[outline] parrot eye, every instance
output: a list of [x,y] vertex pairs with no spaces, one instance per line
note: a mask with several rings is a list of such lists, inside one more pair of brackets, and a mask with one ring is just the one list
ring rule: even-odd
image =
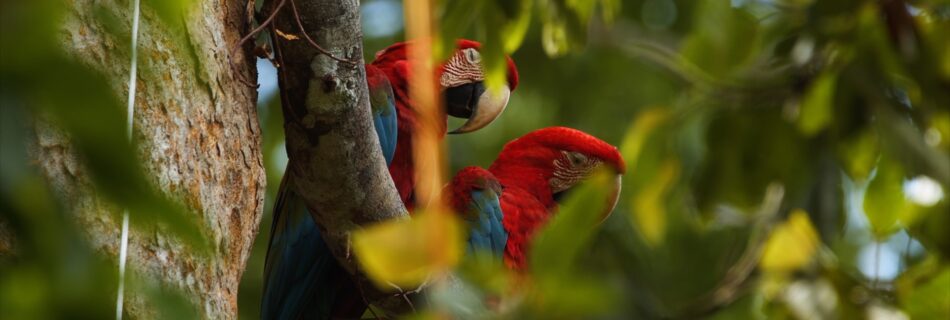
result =
[[473,64],[480,64],[481,59],[480,54],[477,50],[473,48],[471,48],[463,50],[465,58],[469,62]]
[[567,152],[567,157],[573,167],[578,167],[586,163],[588,160],[586,156],[580,153],[572,152]]

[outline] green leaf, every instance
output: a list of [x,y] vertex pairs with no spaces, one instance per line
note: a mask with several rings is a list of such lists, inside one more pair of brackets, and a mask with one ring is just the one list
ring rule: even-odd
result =
[[839,143],[837,150],[838,157],[847,174],[853,179],[857,181],[864,181],[868,177],[875,166],[880,154],[880,142],[877,131],[872,128],[867,128],[848,138],[842,139]]
[[950,267],[942,266],[935,257],[931,257],[903,274],[896,283],[898,298],[902,309],[913,319],[950,319]]
[[188,12],[195,2],[195,0],[146,0],[141,3],[146,8],[153,9],[165,23],[171,25],[182,24]]
[[874,176],[868,186],[864,199],[864,210],[870,224],[873,233],[878,239],[882,239],[896,231],[899,227],[899,220],[902,214],[914,207],[905,199],[902,187],[904,176],[903,168],[896,161],[885,155],[879,162]]
[[[504,49],[506,53],[512,53],[518,49],[522,43],[529,28],[531,20],[532,12],[531,7],[534,1],[530,0],[521,0],[517,2],[519,5],[513,19],[509,19],[498,31],[504,41]],[[503,3],[511,3],[514,1],[502,0]]]
[[[149,181],[132,145],[127,139],[124,108],[120,107],[108,82],[101,74],[75,62],[61,60],[52,63],[42,70],[50,70],[36,75],[42,82],[34,83],[36,92],[29,92],[38,110],[49,116],[57,126],[65,130],[82,161],[97,189],[103,196],[129,211],[131,226],[138,228],[150,228],[159,223],[196,249],[196,253],[206,254],[210,252],[211,247],[205,235],[209,234],[205,226],[200,224],[196,215],[188,211],[181,205],[164,196]],[[114,221],[119,221],[119,211],[114,211]]]
[[553,18],[543,24],[542,29],[542,44],[546,54],[553,57],[559,56],[564,54],[568,51],[570,47],[568,39],[568,33],[566,23],[561,19],[557,18]]
[[[498,90],[507,84],[507,61],[504,49],[503,39],[496,29],[489,27],[505,23],[499,15],[492,15],[491,18],[487,17],[483,18],[483,22],[479,27],[486,36],[485,40],[482,44],[480,51],[482,55],[482,60],[485,71],[485,84],[489,90]],[[487,10],[496,12],[499,10]]]
[[811,85],[806,92],[802,102],[798,122],[799,129],[807,136],[812,136],[822,131],[832,122],[833,112],[833,107],[837,77],[835,72],[828,71],[821,74]]
[[594,174],[574,190],[568,199],[558,210],[550,220],[547,226],[538,233],[533,240],[529,258],[529,266],[533,274],[543,277],[559,277],[570,273],[579,254],[588,244],[604,214],[607,204],[606,197],[614,180],[615,175],[602,168],[597,170]]
[[561,277],[544,278],[537,282],[532,290],[527,306],[531,308],[529,314],[534,315],[538,318],[543,319],[559,318],[564,319],[589,318],[606,314],[622,300],[603,283],[590,279],[571,276],[559,276]]
[[757,51],[761,41],[761,35],[758,21],[747,12],[731,6],[729,1],[711,0],[698,1],[694,11],[693,28],[684,41],[681,52],[688,60],[714,76],[727,77],[751,60]]

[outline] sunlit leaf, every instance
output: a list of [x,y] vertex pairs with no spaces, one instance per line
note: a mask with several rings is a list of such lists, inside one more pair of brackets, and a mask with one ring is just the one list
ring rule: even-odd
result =
[[867,129],[858,133],[854,136],[840,142],[838,150],[839,157],[845,170],[852,179],[859,181],[864,181],[868,177],[878,161],[880,149],[880,143],[878,135],[876,131],[872,129]]
[[666,220],[667,210],[665,206],[666,196],[679,174],[679,164],[674,160],[668,160],[661,165],[654,181],[654,183],[631,198],[632,202],[632,217],[631,221],[649,245],[655,246],[662,242],[666,232]]
[[486,35],[486,41],[482,43],[480,51],[483,57],[482,61],[485,68],[485,84],[489,90],[498,90],[507,84],[507,62],[503,46],[503,41],[499,34],[490,27],[485,26],[496,25],[504,21],[487,21],[483,25],[483,30]]
[[864,211],[870,224],[872,231],[876,237],[882,238],[891,234],[899,228],[899,221],[902,216],[908,217],[912,214],[910,210],[917,210],[905,198],[903,190],[904,171],[900,164],[886,155],[880,161],[874,176],[868,186],[864,201]]
[[545,51],[549,56],[558,56],[567,52],[570,46],[569,47],[568,33],[566,24],[563,20],[557,19],[553,19],[543,24],[542,29],[542,44]]
[[518,9],[514,17],[505,24],[503,26],[499,31],[504,40],[504,48],[506,53],[511,53],[518,49],[523,41],[530,25],[532,14],[532,10],[531,9],[533,2],[532,0],[524,0],[514,1],[502,0],[502,2],[509,3],[514,2],[518,3]]
[[809,136],[817,134],[827,127],[832,121],[834,97],[834,92],[836,87],[837,75],[832,72],[826,72],[819,76],[811,85],[806,92],[802,102],[798,122],[798,127],[804,134]]
[[622,155],[626,162],[628,172],[638,172],[637,162],[647,140],[656,128],[666,120],[670,113],[665,108],[652,108],[639,115],[633,124],[629,127],[620,147]]
[[784,273],[799,269],[811,262],[819,246],[819,239],[816,231],[805,211],[798,209],[791,212],[787,220],[775,228],[769,236],[765,245],[760,262],[762,269],[769,272]]
[[460,223],[455,216],[436,212],[425,212],[412,215],[411,219],[386,222],[371,226],[353,233],[352,237],[353,249],[360,264],[373,281],[381,288],[391,288],[390,284],[405,288],[411,288],[419,285],[431,277],[447,271],[458,263],[463,252],[464,232]]

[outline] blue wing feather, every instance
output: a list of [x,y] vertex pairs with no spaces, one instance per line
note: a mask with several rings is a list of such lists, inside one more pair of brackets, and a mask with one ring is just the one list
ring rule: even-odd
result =
[[329,319],[333,310],[333,304],[339,293],[333,290],[332,281],[346,275],[329,250],[301,198],[288,188],[286,180],[281,186],[274,212],[274,217],[268,251],[265,263],[265,278],[261,310],[261,319],[289,319],[310,318]]
[[397,131],[397,114],[393,91],[389,82],[385,77],[381,77],[376,84],[370,87],[370,98],[372,109],[373,120],[376,133],[379,139],[383,154],[386,160],[387,166],[391,163],[395,153],[396,144],[398,136]]
[[497,257],[502,257],[507,242],[508,234],[503,225],[503,219],[504,215],[501,209],[499,195],[491,189],[484,189],[482,190],[472,190],[471,195],[472,201],[470,207],[474,215],[469,215],[469,224],[471,228],[469,234],[469,246],[470,250],[490,251]]

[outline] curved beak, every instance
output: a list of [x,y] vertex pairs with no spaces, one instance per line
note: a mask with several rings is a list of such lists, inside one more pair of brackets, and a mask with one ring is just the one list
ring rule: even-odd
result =
[[471,132],[478,130],[486,126],[495,120],[506,108],[510,95],[510,90],[508,86],[504,86],[499,90],[495,91],[491,90],[486,90],[482,82],[479,81],[447,89],[445,93],[447,112],[450,116],[469,119],[462,126],[448,133],[451,134],[459,134]]
[[611,188],[608,192],[607,205],[603,214],[603,217],[600,222],[602,223],[604,221],[608,218],[615,208],[619,200],[620,195],[622,186],[622,174],[616,174]]

